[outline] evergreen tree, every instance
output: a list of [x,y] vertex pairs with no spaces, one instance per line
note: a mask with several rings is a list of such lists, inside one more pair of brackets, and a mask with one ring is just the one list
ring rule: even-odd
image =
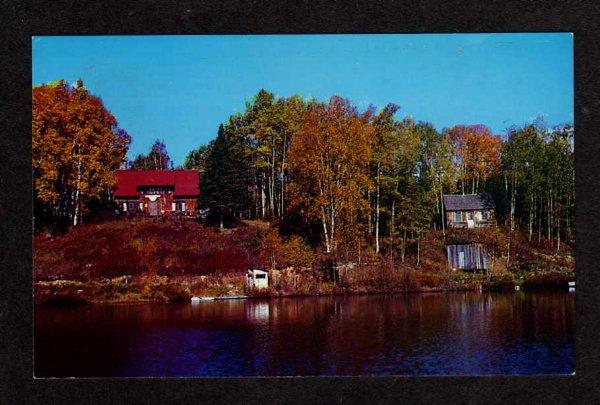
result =
[[220,125],[217,137],[213,142],[207,155],[204,177],[201,182],[201,192],[200,205],[210,210],[210,218],[218,219],[222,228],[225,219],[236,219],[251,207],[250,188],[251,182],[249,162],[245,155],[244,138],[236,130],[236,121],[231,119],[227,126]]
[[184,161],[183,167],[188,170],[196,170],[203,174],[206,168],[206,162],[208,154],[210,149],[210,145],[201,145],[196,149],[189,152]]

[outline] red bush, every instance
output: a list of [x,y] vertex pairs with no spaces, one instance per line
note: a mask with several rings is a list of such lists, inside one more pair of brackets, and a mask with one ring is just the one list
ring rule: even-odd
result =
[[244,271],[248,268],[259,264],[260,231],[251,227],[242,227],[221,233],[192,221],[181,219],[166,220],[152,219],[143,220],[123,220],[74,228],[66,235],[52,238],[37,234],[34,238],[34,274],[36,279],[83,279],[144,274],[173,275],[192,275],[219,274]]

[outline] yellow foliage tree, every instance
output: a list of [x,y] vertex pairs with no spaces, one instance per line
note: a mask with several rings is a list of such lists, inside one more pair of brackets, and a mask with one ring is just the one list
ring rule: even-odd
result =
[[54,83],[33,88],[32,135],[32,151],[36,214],[52,222],[59,220],[69,220],[73,225],[77,225],[88,210],[91,202],[100,200],[115,183],[114,171],[122,163],[130,141],[129,135],[117,126],[116,119],[104,106],[99,98],[89,94],[80,79],[74,87],[62,80]]
[[372,110],[361,113],[347,100],[337,97],[332,97],[328,104],[310,102],[300,127],[292,142],[289,153],[289,165],[292,181],[290,188],[290,208],[298,210],[306,219],[320,222],[324,244],[327,253],[335,252],[339,241],[351,241],[357,239],[369,207],[365,191],[372,186],[369,176],[368,166],[371,156],[373,129],[371,124]]

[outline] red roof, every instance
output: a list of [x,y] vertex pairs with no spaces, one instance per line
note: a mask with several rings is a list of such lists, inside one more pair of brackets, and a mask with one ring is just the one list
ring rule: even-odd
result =
[[170,186],[174,187],[173,195],[178,196],[197,197],[200,195],[199,186],[199,172],[194,170],[117,170],[116,175],[117,179],[114,191],[114,197],[133,197],[139,195],[138,186]]

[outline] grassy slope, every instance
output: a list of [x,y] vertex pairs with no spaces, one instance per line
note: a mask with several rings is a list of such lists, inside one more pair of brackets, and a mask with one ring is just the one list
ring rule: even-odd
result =
[[[266,265],[265,243],[269,228],[265,223],[246,223],[222,233],[189,220],[142,219],[133,221],[122,220],[79,227],[62,236],[35,235],[34,240],[35,252],[34,271],[36,303],[75,303],[99,301],[167,301],[188,300],[192,295],[209,296],[236,295],[244,293],[244,271],[250,267]],[[516,281],[527,288],[562,286],[574,278],[571,255],[551,256],[552,247],[542,243],[529,243],[517,234],[511,241],[513,256],[508,269],[504,256],[493,260],[491,274],[487,276],[448,271],[445,264],[444,242],[482,242],[499,257],[505,246],[506,236],[494,229],[481,232],[453,232],[444,239],[440,232],[430,232],[422,239],[420,265],[416,266],[416,256],[412,245],[404,264],[397,259],[392,266],[388,260],[365,252],[360,266],[341,270],[338,283],[327,282],[319,266],[319,253],[314,251],[312,267],[289,269],[278,274],[269,290],[262,293],[269,295],[306,295],[360,293],[389,293],[407,291],[438,291],[464,289],[513,289]]]

